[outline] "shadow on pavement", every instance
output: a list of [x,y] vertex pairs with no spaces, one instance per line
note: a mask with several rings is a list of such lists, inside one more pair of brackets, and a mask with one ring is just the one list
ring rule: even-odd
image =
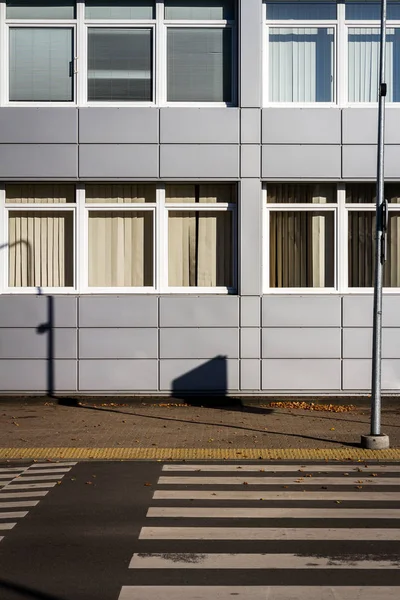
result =
[[63,600],[63,598],[54,595],[39,591],[23,585],[0,579],[0,598],[4,598],[2,591],[3,592],[7,591],[16,593],[19,598],[35,600]]

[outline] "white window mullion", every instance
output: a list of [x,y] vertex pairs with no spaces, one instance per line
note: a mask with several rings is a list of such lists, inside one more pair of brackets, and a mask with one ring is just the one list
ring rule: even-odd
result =
[[0,183],[0,213],[1,217],[0,236],[0,250],[1,254],[0,259],[0,293],[3,293],[8,284],[8,257],[9,253],[8,244],[8,212],[5,205],[5,185]]
[[85,206],[85,188],[84,184],[77,184],[76,189],[76,201],[77,205],[76,209],[75,230],[75,253],[76,287],[79,294],[88,287],[88,243],[87,220],[87,212]]
[[344,106],[347,102],[347,29],[345,25],[345,4],[343,2],[337,4],[337,16],[338,20],[337,33],[337,64],[336,68],[337,86],[337,104],[340,106]]
[[162,293],[166,291],[168,286],[168,212],[165,207],[165,186],[161,184],[157,188],[156,226],[156,238],[158,242],[157,246],[156,263],[156,271],[157,275],[156,286],[157,290]]
[[75,52],[77,73],[75,77],[76,87],[76,94],[75,94],[77,105],[82,106],[86,104],[87,100],[87,29],[84,22],[85,12],[85,6],[84,2],[77,2],[76,9],[77,26],[76,33],[76,41]]
[[167,52],[166,29],[164,22],[164,3],[161,1],[156,1],[156,25],[154,31],[153,63],[154,67],[155,92],[154,101],[158,106],[165,105],[167,97]]
[[340,183],[338,186],[337,196],[338,206],[337,233],[336,237],[337,243],[337,249],[336,253],[337,259],[337,273],[338,275],[337,288],[340,293],[344,293],[348,287],[348,239],[347,235],[348,219],[347,212],[345,207],[346,195],[346,187],[344,183]]

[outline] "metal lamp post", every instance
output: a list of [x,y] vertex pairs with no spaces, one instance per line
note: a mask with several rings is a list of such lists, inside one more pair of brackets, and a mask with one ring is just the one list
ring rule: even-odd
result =
[[387,91],[385,80],[386,36],[386,22],[387,0],[381,0],[380,50],[379,90],[378,107],[378,134],[377,167],[376,212],[375,266],[374,293],[373,320],[372,378],[371,391],[371,426],[370,435],[361,436],[361,443],[363,447],[371,449],[383,449],[389,447],[389,437],[381,433],[381,386],[382,310],[382,293],[384,264],[386,257],[386,236],[388,220],[387,202],[384,196],[384,155],[385,99]]

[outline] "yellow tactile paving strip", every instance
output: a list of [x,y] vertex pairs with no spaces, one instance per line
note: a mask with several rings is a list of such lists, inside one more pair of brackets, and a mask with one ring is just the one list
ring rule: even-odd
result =
[[270,449],[210,448],[82,448],[52,447],[40,448],[0,448],[0,460],[37,459],[120,460],[238,460],[242,459],[251,460],[263,459],[278,460],[373,460],[400,461],[400,448],[394,448],[382,450],[369,450],[358,448],[324,449]]

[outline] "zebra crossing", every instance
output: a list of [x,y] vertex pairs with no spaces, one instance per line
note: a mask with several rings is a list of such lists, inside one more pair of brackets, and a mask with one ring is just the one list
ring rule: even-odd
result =
[[118,600],[206,600],[323,600],[397,600],[400,596],[400,465],[393,464],[263,464],[170,464],[164,464],[129,565],[129,581],[135,584],[122,586]]
[[[74,462],[63,462],[61,463],[37,463],[13,467],[6,467],[0,468],[0,532],[8,531],[14,528],[17,524],[18,520],[24,517],[28,514],[29,510],[19,510],[22,509],[29,509],[35,507],[44,496],[67,474],[76,463]],[[4,537],[4,535],[0,535],[0,542]]]

